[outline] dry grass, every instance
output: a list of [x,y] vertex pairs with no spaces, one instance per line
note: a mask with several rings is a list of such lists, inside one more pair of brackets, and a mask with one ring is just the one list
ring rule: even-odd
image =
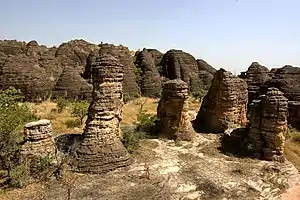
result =
[[294,165],[300,172],[300,144],[295,142],[294,143],[291,139],[286,141],[285,146],[284,153],[287,159],[294,164]]
[[37,104],[30,104],[32,109],[36,114],[36,115],[42,119],[47,119],[51,120],[52,128],[53,126],[53,131],[54,135],[58,135],[62,133],[79,133],[83,131],[83,126],[79,128],[68,128],[65,124],[66,121],[72,119],[76,119],[76,118],[71,116],[70,108],[68,107],[60,113],[56,112],[52,112],[50,111],[56,108],[56,103],[48,101],[47,101]]

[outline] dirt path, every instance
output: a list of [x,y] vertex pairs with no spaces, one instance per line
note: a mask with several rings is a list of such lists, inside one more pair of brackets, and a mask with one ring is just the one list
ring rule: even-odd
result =
[[300,200],[300,185],[299,185],[297,186],[296,186],[287,191],[284,195],[283,193],[282,200]]

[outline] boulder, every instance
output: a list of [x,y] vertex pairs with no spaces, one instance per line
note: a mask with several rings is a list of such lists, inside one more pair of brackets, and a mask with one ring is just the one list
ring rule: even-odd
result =
[[228,129],[240,127],[245,125],[247,120],[246,117],[246,110],[248,101],[248,97],[247,84],[244,80],[235,76],[229,72],[228,72],[223,69],[219,69],[215,74],[210,88],[202,103],[200,110],[194,122],[195,127],[200,131],[207,132],[212,132],[216,133],[223,132]]

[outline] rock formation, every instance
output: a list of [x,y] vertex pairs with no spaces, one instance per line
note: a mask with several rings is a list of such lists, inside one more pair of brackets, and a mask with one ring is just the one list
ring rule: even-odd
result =
[[53,95],[54,98],[61,96],[73,99],[75,100],[80,99],[82,100],[86,99],[90,99],[92,91],[92,85],[90,84],[80,76],[80,74],[76,68],[70,66],[66,66],[63,71],[58,80],[54,88]]
[[300,128],[299,126],[300,122],[300,114],[299,110],[300,108],[299,104],[300,100],[300,68],[287,65],[281,68],[278,68],[275,73],[273,77],[264,84],[261,88],[261,93],[264,94],[266,93],[268,88],[273,87],[277,88],[284,93],[284,95],[289,101],[289,109],[288,124],[290,124],[295,128]]
[[194,124],[199,131],[210,132],[222,132],[229,128],[233,128],[243,126],[246,124],[246,109],[248,101],[247,83],[243,80],[220,68],[215,74],[210,88],[202,103],[201,107]]
[[161,62],[164,54],[162,53],[156,49],[147,49],[148,52],[151,56],[158,71],[161,76],[162,76],[162,69]]
[[268,80],[270,79],[269,72],[268,68],[265,67],[256,62],[253,62],[245,73],[243,79],[247,82],[248,88],[248,101],[250,104],[253,100],[258,98],[261,86]]
[[133,98],[138,94],[139,94],[139,88],[137,82],[137,78],[135,72],[136,72],[136,68],[133,62],[133,60],[128,48],[123,46],[115,46],[111,44],[102,44],[98,46],[100,47],[100,49],[95,51],[96,52],[92,52],[88,58],[87,64],[84,72],[84,76],[86,79],[90,79],[92,74],[91,71],[93,63],[98,56],[105,53],[109,54],[118,59],[120,63],[124,66],[124,73],[123,90],[124,98],[125,100],[129,100]]
[[77,167],[78,171],[85,172],[100,173],[115,169],[129,164],[131,160],[127,151],[119,139],[120,131],[119,124],[121,119],[121,115],[123,103],[122,92],[122,85],[124,69],[117,59],[108,54],[103,54],[95,60],[92,66],[92,72],[93,88],[92,101],[88,113],[88,117],[82,140],[76,149],[75,154],[77,162]]
[[56,151],[53,139],[52,138],[52,128],[49,120],[39,120],[39,121],[28,123],[24,126],[24,139],[20,152],[22,156],[22,157],[29,158],[44,156],[50,155],[51,156],[55,156],[55,151]]
[[176,80],[171,80],[165,83],[163,89],[162,97],[159,103],[157,110],[157,114],[159,121],[159,131],[160,135],[169,139],[180,140],[192,140],[195,133],[191,124],[188,109],[188,85],[183,81],[179,79],[174,79]]
[[202,59],[197,59],[198,68],[201,72],[201,70],[208,72],[213,75],[218,71],[213,67],[207,63],[207,62]]
[[248,116],[250,121],[251,125],[249,133],[249,137],[252,138],[254,143],[256,152],[263,153],[263,157],[268,160],[280,160],[283,154],[284,146],[285,135],[288,127],[287,125],[288,103],[287,97],[286,99],[283,93],[276,88],[269,88],[265,95],[260,96],[258,100],[254,100],[250,105]]
[[151,56],[145,48],[143,51],[139,52],[136,56],[136,61],[135,63],[140,70],[139,76],[140,80],[139,79],[141,89],[141,93],[143,96],[156,98],[155,97],[160,97],[162,87],[161,84],[161,80],[160,75],[157,69]]

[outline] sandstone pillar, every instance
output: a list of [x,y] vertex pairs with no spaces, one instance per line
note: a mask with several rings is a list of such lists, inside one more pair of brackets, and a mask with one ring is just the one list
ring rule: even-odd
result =
[[159,122],[160,135],[169,138],[167,139],[184,140],[191,140],[195,133],[191,124],[189,115],[188,110],[188,85],[183,81],[179,79],[177,79],[166,82],[163,89],[162,97],[159,103],[157,111]]
[[28,123],[24,126],[24,141],[21,147],[20,154],[21,152],[22,157],[30,158],[33,157],[47,156],[49,154],[50,156],[54,156],[55,152],[55,146],[52,137],[52,128],[49,120],[39,120],[39,121]]
[[124,70],[122,65],[113,56],[106,54],[101,54],[92,65],[92,74],[93,86],[92,101],[89,108],[88,117],[83,135],[83,138],[76,151],[76,155],[78,171],[85,172],[100,173],[115,169],[130,164],[130,157],[127,151],[119,139],[120,131],[119,125],[121,118],[121,114],[123,103],[122,85]]
[[259,100],[255,100],[250,104],[250,108],[248,116],[251,126],[249,133],[249,137],[253,139],[255,146],[256,152],[262,152],[265,159],[270,160],[278,160],[283,155],[285,135],[287,131],[288,100],[285,98],[283,93],[276,88],[269,88],[265,95],[260,96]]

